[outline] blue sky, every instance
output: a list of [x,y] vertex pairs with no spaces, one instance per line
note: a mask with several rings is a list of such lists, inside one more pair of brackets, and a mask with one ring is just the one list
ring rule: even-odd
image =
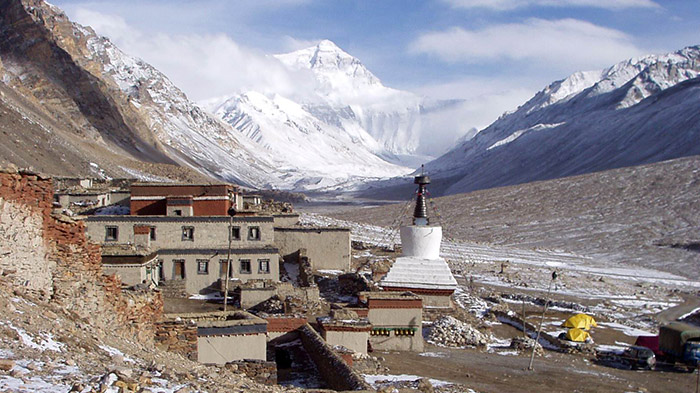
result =
[[125,52],[143,58],[167,75],[193,99],[198,100],[248,89],[293,91],[295,80],[265,55],[308,47],[321,39],[329,39],[360,60],[388,86],[438,98],[460,98],[488,104],[488,108],[475,110],[474,126],[483,127],[504,111],[512,109],[549,83],[577,71],[603,68],[630,57],[653,53],[664,53],[700,43],[700,0],[655,1],[649,0],[445,0],[423,1],[404,0],[368,1],[294,0],[197,1],[161,0],[54,1],[74,20],[93,27],[98,33],[108,36]]

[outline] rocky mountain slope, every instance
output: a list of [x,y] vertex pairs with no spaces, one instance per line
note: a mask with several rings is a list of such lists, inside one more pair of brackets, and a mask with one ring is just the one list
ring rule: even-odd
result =
[[620,167],[650,163],[680,157],[700,154],[700,110],[700,47],[695,46],[665,55],[651,55],[622,62],[602,71],[577,73],[564,80],[554,82],[512,113],[504,115],[477,135],[426,166],[432,177],[451,180],[433,191],[448,194],[574,175]]
[[[442,225],[445,236],[465,241],[527,249],[541,249],[560,250],[593,259],[610,268],[640,266],[672,273],[694,279],[700,275],[700,253],[698,253],[700,216],[700,157],[695,156],[641,166],[623,168],[565,178],[483,190],[431,199],[430,207],[431,223]],[[387,226],[392,226],[403,211],[403,224],[409,224],[410,216],[402,204],[369,209],[363,208],[331,215],[338,218]],[[409,190],[405,200],[413,195]]]
[[124,54],[107,39],[97,35],[90,29],[71,22],[60,9],[39,0],[2,0],[0,5],[0,109],[5,114],[0,122],[4,134],[13,144],[3,148],[0,159],[23,166],[29,165],[48,173],[67,175],[100,175],[116,177],[137,177],[150,180],[174,179],[185,180],[219,179],[256,187],[277,187],[292,183],[284,169],[287,165],[258,148],[252,141],[195,105],[161,73],[144,62]]
[[339,188],[369,179],[385,178],[411,172],[409,168],[388,161],[402,162],[401,154],[415,154],[421,100],[416,96],[384,87],[361,63],[328,41],[320,43],[314,52],[303,51],[278,57],[291,68],[308,67],[305,72],[316,73],[319,85],[311,100],[296,102],[299,97],[286,97],[249,92],[216,105],[223,122],[193,103],[159,71],[143,61],[125,54],[106,38],[97,35],[91,28],[72,23],[61,10],[40,0],[1,0],[0,6],[0,110],[3,114],[0,127],[10,144],[0,147],[0,161],[60,175],[135,177],[147,180],[204,180],[214,178],[256,188],[307,189]]

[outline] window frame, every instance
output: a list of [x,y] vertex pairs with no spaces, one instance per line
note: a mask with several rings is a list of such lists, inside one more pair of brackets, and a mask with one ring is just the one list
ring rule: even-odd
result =
[[[252,274],[252,263],[251,259],[243,258],[239,260],[239,273],[242,274]],[[247,263],[247,270],[245,269],[244,268],[244,263]]]
[[[195,226],[182,226],[182,241],[194,241]],[[188,230],[189,230],[189,234],[187,237],[186,232]]]
[[[118,241],[119,235],[119,228],[118,226],[108,225],[110,226],[105,226],[105,241],[108,242],[114,242]],[[113,237],[109,235],[111,229],[115,232]]]
[[[258,259],[258,273],[261,274],[269,274],[270,272],[270,259],[268,258],[260,258],[262,259]],[[267,264],[266,265],[266,269],[264,271],[263,268],[263,263]]]
[[[204,275],[208,275],[209,273],[209,260],[207,259],[196,259],[197,269],[197,274]],[[201,269],[202,264],[204,264],[204,270]]]
[[151,226],[149,229],[149,240],[152,241],[156,241],[157,239],[157,235],[156,228],[155,226]]
[[[230,232],[230,239],[233,241],[240,241],[241,239],[241,227],[239,226],[232,226]],[[237,236],[234,236],[234,232],[236,232],[237,230]]]
[[[253,241],[260,241],[261,239],[261,231],[259,226],[252,226],[248,227],[248,240]],[[257,233],[257,237],[253,237],[253,233],[255,230]]]

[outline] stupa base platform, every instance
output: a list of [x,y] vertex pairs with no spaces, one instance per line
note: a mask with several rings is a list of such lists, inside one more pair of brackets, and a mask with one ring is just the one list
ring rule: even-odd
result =
[[452,295],[455,289],[435,289],[419,288],[403,287],[383,286],[383,291],[398,292],[411,292],[421,297],[423,303],[423,307],[432,308],[454,308],[454,303],[452,300]]

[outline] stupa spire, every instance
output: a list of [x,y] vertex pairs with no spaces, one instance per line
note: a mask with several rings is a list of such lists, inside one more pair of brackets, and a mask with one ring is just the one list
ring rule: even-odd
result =
[[421,165],[421,174],[414,178],[414,184],[418,184],[418,188],[415,207],[413,217],[413,225],[419,225],[424,226],[429,224],[429,221],[427,213],[427,206],[425,194],[426,194],[426,185],[430,183],[430,178],[424,174],[424,165]]

